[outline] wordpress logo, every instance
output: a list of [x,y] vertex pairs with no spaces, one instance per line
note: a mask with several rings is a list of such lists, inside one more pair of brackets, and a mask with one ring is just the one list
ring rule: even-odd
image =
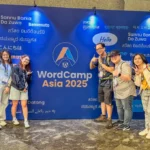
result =
[[75,65],[78,59],[78,52],[76,47],[72,44],[68,42],[62,42],[64,43],[60,43],[54,48],[53,53],[53,59],[56,65],[61,67],[63,68],[67,68],[71,67]]

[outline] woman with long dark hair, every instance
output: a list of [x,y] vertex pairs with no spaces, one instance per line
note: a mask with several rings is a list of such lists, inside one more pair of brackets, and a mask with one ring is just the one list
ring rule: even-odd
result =
[[149,66],[148,62],[143,54],[136,54],[133,58],[133,66],[134,64],[133,68],[135,72],[135,76],[134,81],[135,79],[135,85],[140,87],[140,91],[142,102],[143,107],[145,114],[145,129],[143,131],[139,132],[139,135],[144,136],[146,136],[147,139],[150,139],[150,64]]
[[10,53],[6,50],[4,50],[1,52],[0,59],[0,129],[2,125],[3,126],[4,126],[8,123],[5,122],[6,116],[6,108],[8,104],[9,93],[10,87],[10,79],[12,71],[12,66],[11,66],[12,64],[11,57]]
[[25,128],[29,128],[30,127],[28,121],[28,109],[27,105],[28,95],[28,81],[31,74],[32,73],[30,67],[30,59],[28,55],[23,55],[24,56],[21,56],[20,63],[21,64],[14,66],[12,74],[12,79],[10,93],[10,98],[12,101],[12,106],[11,110],[13,119],[13,123],[14,125],[18,125],[19,123],[16,117],[16,109],[17,111],[18,102],[20,99],[22,108],[24,118],[24,122]]

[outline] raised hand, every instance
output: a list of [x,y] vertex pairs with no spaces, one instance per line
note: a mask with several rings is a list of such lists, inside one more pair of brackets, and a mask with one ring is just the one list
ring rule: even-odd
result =
[[93,62],[97,62],[98,58],[95,57],[95,53],[93,57],[91,60]]
[[138,74],[142,73],[142,69],[139,69],[136,65],[135,67],[131,67],[134,69],[135,73],[135,74],[140,75]]

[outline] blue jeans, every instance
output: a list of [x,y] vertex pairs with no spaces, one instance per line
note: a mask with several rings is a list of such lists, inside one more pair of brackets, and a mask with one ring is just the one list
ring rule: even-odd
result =
[[141,96],[142,100],[143,107],[145,114],[145,127],[146,129],[150,129],[150,90],[142,90]]
[[130,123],[132,119],[132,113],[133,115],[132,110],[132,104],[133,96],[130,96],[124,99],[116,99],[116,103],[117,109],[119,120],[125,122],[123,124],[127,126],[130,126]]

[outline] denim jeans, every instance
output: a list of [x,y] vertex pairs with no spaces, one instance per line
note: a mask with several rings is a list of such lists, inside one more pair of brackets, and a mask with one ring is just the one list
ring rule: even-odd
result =
[[5,85],[0,85],[0,121],[1,121],[6,119],[6,108],[8,104],[8,102],[9,94],[6,94],[4,93]]
[[150,129],[150,90],[143,90],[141,94],[142,103],[145,114],[145,128]]
[[131,123],[133,113],[132,112],[132,104],[133,96],[130,96],[124,99],[116,99],[116,103],[117,109],[119,120],[125,122],[123,124],[127,126],[130,126],[130,121]]

